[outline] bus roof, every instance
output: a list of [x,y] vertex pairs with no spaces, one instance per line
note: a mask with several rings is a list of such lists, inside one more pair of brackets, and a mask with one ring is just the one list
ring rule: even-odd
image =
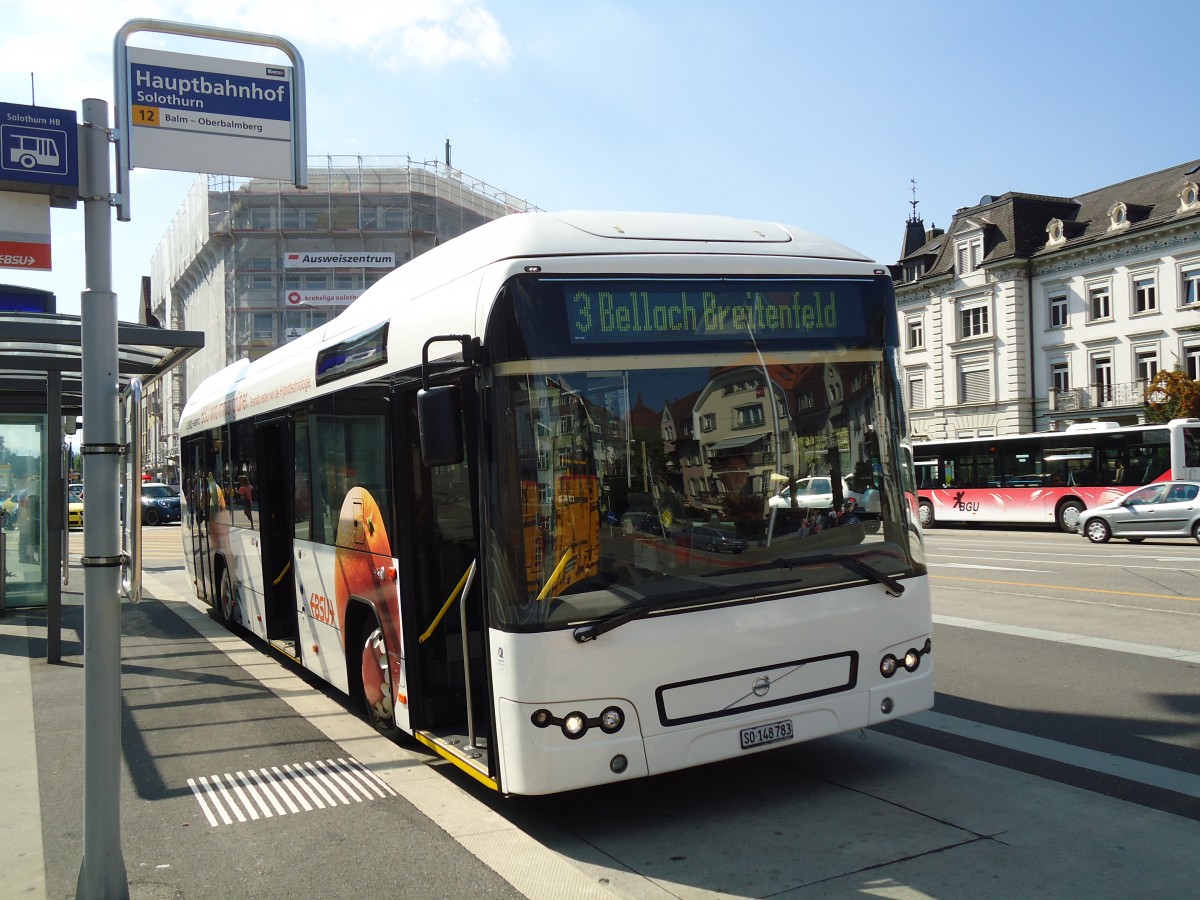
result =
[[1192,418],[1179,418],[1166,423],[1146,423],[1124,426],[1114,423],[1079,423],[1085,427],[1072,426],[1060,431],[1027,432],[1012,434],[962,438],[946,438],[926,440],[914,440],[910,438],[906,441],[915,453],[920,453],[923,448],[932,447],[962,445],[976,443],[1003,442],[1055,439],[1085,441],[1091,436],[1099,437],[1161,429],[1190,424],[1200,424],[1200,419]]

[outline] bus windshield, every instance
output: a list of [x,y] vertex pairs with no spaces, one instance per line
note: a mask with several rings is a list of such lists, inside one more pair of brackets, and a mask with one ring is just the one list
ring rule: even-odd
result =
[[[643,611],[736,603],[922,572],[905,521],[896,426],[892,420],[890,369],[883,346],[870,347],[871,334],[848,331],[821,349],[787,350],[711,337],[709,352],[673,353],[669,342],[644,339],[622,346],[592,338],[560,345],[567,355],[531,359],[529,335],[513,334],[513,320],[492,330],[491,464],[487,527],[493,624],[512,631],[563,628]],[[548,316],[533,331],[544,342]]]

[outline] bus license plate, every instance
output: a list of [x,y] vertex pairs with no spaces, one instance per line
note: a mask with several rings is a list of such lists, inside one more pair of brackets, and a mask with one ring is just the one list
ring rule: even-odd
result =
[[740,733],[741,749],[749,749],[769,744],[791,740],[793,736],[793,726],[791,720],[784,720],[768,724],[742,729]]

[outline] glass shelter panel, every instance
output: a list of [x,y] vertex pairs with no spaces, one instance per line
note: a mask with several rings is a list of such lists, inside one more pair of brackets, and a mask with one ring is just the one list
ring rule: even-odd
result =
[[48,579],[51,568],[45,552],[47,535],[45,510],[51,499],[46,496],[47,479],[45,438],[47,417],[42,414],[13,414],[0,416],[0,521],[3,527],[5,596],[5,606],[10,608],[44,606],[48,603]]

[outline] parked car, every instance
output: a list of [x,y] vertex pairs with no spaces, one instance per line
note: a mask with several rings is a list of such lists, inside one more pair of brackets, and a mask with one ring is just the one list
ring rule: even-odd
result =
[[141,484],[142,524],[149,526],[172,523],[181,521],[181,499],[179,491],[170,485],[153,482]]
[[1102,543],[1116,537],[1138,542],[1146,538],[1180,538],[1191,537],[1200,543],[1200,483],[1172,481],[1155,483],[1135,489],[1118,500],[1085,510],[1080,516],[1078,531],[1093,543]]
[[714,526],[697,525],[689,527],[673,535],[673,540],[678,545],[715,552],[727,551],[737,554],[748,549],[748,542],[740,537],[731,529]]
[[82,528],[84,511],[83,494],[83,488],[81,484],[69,484],[68,489],[68,528]]
[[[769,501],[769,506],[778,509],[823,510],[831,508],[834,501],[831,477],[825,476],[813,476],[795,480],[790,488],[785,484]],[[872,488],[860,493],[851,490],[849,482],[842,478],[842,500],[852,500],[860,514],[873,515],[877,518],[880,511],[879,492]]]

